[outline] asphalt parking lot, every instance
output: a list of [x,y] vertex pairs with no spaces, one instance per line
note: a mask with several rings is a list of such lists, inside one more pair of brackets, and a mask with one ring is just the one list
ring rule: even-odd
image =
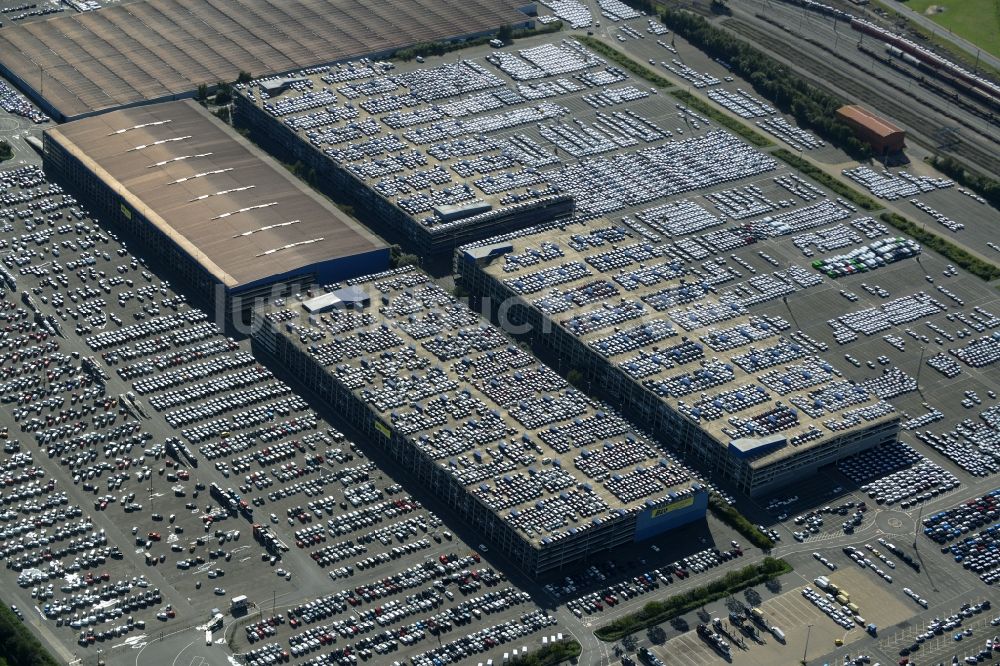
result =
[[[608,555],[615,567],[597,561],[564,573],[567,577],[531,586],[478,546],[480,539],[436,515],[434,499],[406,485],[404,475],[338,430],[335,422],[292,400],[282,381],[247,357],[248,343],[227,340],[163,282],[170,276],[142,263],[71,203],[9,220],[2,233],[4,266],[39,311],[39,319],[8,283],[3,310],[0,428],[5,428],[2,542],[8,569],[0,578],[4,601],[22,608],[26,620],[64,660],[128,662],[222,665],[230,649],[263,663],[275,645],[304,659],[347,649],[372,664],[404,661],[488,627],[512,622],[526,633],[465,658],[465,663],[483,662],[562,633],[578,638],[589,652],[583,663],[611,663],[610,649],[594,640],[592,629],[653,599],[677,593],[761,556],[753,551],[681,580],[616,593],[611,586],[741,538],[713,520],[687,528],[656,544]],[[829,281],[801,296],[758,306],[757,311],[791,319],[797,329],[829,346],[827,354],[848,379],[866,383],[893,366],[919,380],[920,388],[889,399],[910,420],[939,410],[941,418],[905,430],[901,438],[920,455],[958,478],[962,485],[911,506],[879,505],[834,467],[778,495],[798,500],[768,510],[768,497],[745,509],[783,537],[775,552],[797,566],[778,595],[761,591],[763,613],[787,634],[785,646],[768,636],[734,653],[733,663],[794,663],[805,650],[808,663],[825,663],[862,653],[894,664],[926,623],[995,593],[919,532],[922,518],[994,487],[989,474],[974,476],[993,461],[992,428],[969,430],[995,402],[987,393],[1000,390],[995,364],[977,368],[959,362],[960,374],[949,378],[926,361],[996,330],[996,325],[958,337],[971,326],[948,315],[1000,312],[997,292],[932,253],[863,274]],[[923,291],[948,306],[948,310],[839,345],[828,320]],[[908,202],[910,218],[983,251],[997,215],[951,188],[918,197],[967,227],[950,233]],[[878,638],[836,626],[800,593],[818,575],[828,575],[851,592],[866,620],[879,624]],[[920,574],[897,562],[891,584],[853,563],[841,550],[845,545],[877,547],[881,535],[922,561]],[[919,664],[962,658],[995,632],[986,613],[962,625],[974,634],[956,642],[951,633],[927,640],[917,653]],[[795,515],[848,502],[868,501],[870,509],[851,534],[843,533],[840,514],[827,516],[820,531],[796,542]],[[784,265],[811,261],[783,237],[734,253],[760,273],[775,269],[760,251]],[[718,664],[718,655],[691,630],[667,643],[666,663]],[[215,395],[155,409],[162,397],[224,378],[234,381]],[[254,517],[218,510],[211,483],[239,492]],[[404,628],[413,641],[391,652],[376,652],[382,632]],[[268,527],[289,549],[271,554],[253,536],[253,522]],[[372,595],[375,585],[414,566],[428,573],[410,588],[395,580]],[[574,601],[592,594],[616,596],[615,604],[573,613]],[[686,63],[722,77],[725,69],[679,44]],[[208,647],[202,629],[215,607],[227,616]],[[383,625],[359,614],[393,612],[397,604],[418,609]],[[790,196],[767,177],[739,182],[758,185],[771,201]],[[622,45],[643,61],[664,49],[648,40]],[[475,614],[465,601],[499,594],[497,610]],[[648,98],[632,107],[644,115],[667,117],[658,100]],[[249,596],[250,612],[233,619],[228,613],[232,597]],[[178,435],[199,461],[197,465],[164,444]],[[337,613],[328,619],[302,606],[320,598]],[[33,202],[63,202],[58,192],[5,206],[18,211]],[[252,406],[231,398],[235,390],[264,390]],[[5,117],[0,130],[23,136],[29,124]],[[906,586],[929,600],[927,611],[901,592]],[[928,431],[946,440],[937,450],[917,435]],[[19,587],[18,575],[34,569],[46,575]],[[25,145],[11,166],[36,159]],[[170,378],[171,384],[142,389],[151,377]],[[837,565],[833,573],[812,557],[813,550]],[[822,148],[811,155],[834,163],[834,151]],[[533,599],[513,602],[515,589],[530,590]],[[575,98],[566,104],[576,113],[592,109]],[[338,518],[356,510],[362,518],[342,524]],[[188,409],[212,403],[213,416]],[[905,343],[902,351],[883,336],[891,334]],[[728,613],[723,603],[709,607],[722,618]],[[452,554],[459,566],[439,572]],[[6,192],[38,191],[48,182]],[[86,342],[104,334],[100,350]],[[160,330],[136,328],[156,321]]]
[[[283,383],[247,356],[247,343],[227,339],[109,234],[95,226],[76,201],[53,191],[36,170],[22,169],[5,190],[14,209],[27,204],[53,218],[39,228],[56,242],[43,253],[12,239],[6,269],[28,301],[6,301],[8,352],[1,388],[7,405],[5,449],[7,530],[2,541],[10,569],[4,578],[5,600],[23,610],[27,620],[66,661],[181,659],[201,663],[221,663],[225,645],[253,661],[280,646],[282,651],[325,636],[338,636],[335,648],[369,649],[367,639],[347,640],[376,629],[371,619],[337,627],[319,621],[303,604],[344,590],[329,606],[369,613],[408,605],[406,597],[424,593],[422,608],[383,626],[393,627],[435,617],[441,628],[414,627],[408,648],[367,658],[401,660],[480,629],[509,623],[526,629],[510,643],[484,649],[483,659],[496,658],[572,630],[550,622],[572,615],[541,589],[534,598],[513,598],[514,590],[460,527],[451,529],[393,479],[404,477],[383,460],[376,463],[319,415],[289,398]],[[609,554],[608,583],[624,580],[692,554],[688,542],[702,550],[740,537],[713,521],[686,529],[684,543],[636,556],[633,550]],[[427,571],[418,582],[378,587],[386,578],[415,567]],[[35,509],[37,493],[63,490],[66,504]],[[255,521],[283,542],[269,552],[252,534]],[[227,617],[208,647],[202,634],[215,609]],[[563,572],[578,578],[581,592],[599,588],[583,568]],[[250,612],[230,618],[231,598],[246,594]],[[493,594],[495,610],[473,614],[469,599],[477,600]],[[584,642],[601,616],[596,614],[574,632]],[[241,495],[232,511],[212,486]],[[256,392],[252,408],[230,394]],[[617,607],[620,612],[643,603],[638,595]],[[25,522],[19,515],[41,510],[41,521]],[[452,563],[458,572],[424,569]],[[108,551],[90,556],[91,543]],[[554,614],[547,621],[539,603]]]
[[[325,590],[350,589],[365,610],[405,604],[404,596],[420,592],[429,600],[415,617],[436,615],[440,628],[411,640],[413,655],[455,637],[447,628],[451,611],[467,599],[491,593],[500,599],[491,612],[457,620],[480,628],[506,623],[525,628],[517,640],[519,649],[560,632],[529,598],[504,601],[514,590],[488,562],[368,458],[361,449],[300,401],[288,398],[287,386],[247,355],[247,343],[229,340],[105,231],[97,229],[75,201],[59,193],[38,194],[49,186],[36,171],[24,169],[4,188],[11,207],[29,204],[51,218],[34,229],[55,243],[43,253],[12,239],[5,269],[27,300],[5,300],[4,413],[4,498],[5,600],[19,608],[61,656],[128,661],[177,649],[176,657],[219,662],[200,632],[216,608],[228,617],[232,598],[246,594],[250,608],[240,623],[229,622],[214,638],[244,653],[274,644],[275,632],[255,634],[251,645],[246,627],[255,618],[283,617],[279,640],[293,639],[288,612]],[[413,568],[428,572],[404,586],[386,584],[368,593],[356,591]],[[344,631],[337,646],[364,654],[366,639],[346,641]],[[281,539],[268,550],[264,536],[255,540],[254,522]],[[232,510],[217,508],[229,504],[229,488],[240,497]],[[182,640],[191,634],[203,645],[196,650]],[[371,622],[346,636],[368,633],[377,625]],[[175,431],[163,417],[186,424]],[[211,416],[215,430],[200,427]],[[38,503],[45,492],[53,505]]]

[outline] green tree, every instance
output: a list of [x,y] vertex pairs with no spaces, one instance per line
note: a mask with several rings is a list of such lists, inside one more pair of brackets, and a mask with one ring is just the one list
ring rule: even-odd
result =
[[412,266],[419,266],[420,262],[420,259],[417,255],[409,253],[404,253],[399,255],[395,263],[395,267]]
[[513,28],[508,24],[504,24],[499,30],[497,34],[497,38],[502,41],[506,44],[509,44],[513,39]]
[[712,0],[710,6],[711,12],[718,14],[723,14],[727,15],[732,13],[728,6],[725,0]]
[[655,645],[661,645],[666,642],[667,635],[665,630],[659,625],[651,626],[647,631],[647,638]]
[[206,83],[202,83],[197,86],[196,99],[197,100],[204,103],[208,98],[208,87]]
[[8,140],[0,140],[0,161],[8,160],[13,158],[13,148]]
[[219,81],[216,88],[216,92],[214,100],[216,105],[223,105],[228,104],[232,101],[231,85]]
[[231,114],[228,106],[224,106],[214,111],[214,115],[218,117],[224,122],[228,124],[230,121]]
[[249,83],[252,79],[251,73],[244,71],[240,71],[236,81],[237,83],[244,84]]

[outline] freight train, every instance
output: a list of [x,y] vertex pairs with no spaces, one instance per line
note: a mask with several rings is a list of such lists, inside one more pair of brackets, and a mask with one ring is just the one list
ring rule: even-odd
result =
[[1000,102],[1000,86],[963,68],[956,64],[909,40],[894,33],[885,30],[867,21],[853,17],[850,22],[852,29],[871,36],[899,50],[900,54],[907,54],[927,68],[940,72],[966,84],[971,88],[980,91],[995,102]]
[[[924,69],[932,71],[943,78],[947,79],[957,87],[994,107],[1000,104],[1000,86],[984,77],[979,76],[914,42],[892,32],[885,30],[870,22],[831,6],[810,0],[785,0],[791,4],[802,7],[810,11],[830,16],[837,20],[848,22],[853,30],[866,34],[895,48],[902,54],[907,54]],[[911,64],[916,64],[907,58],[900,58]],[[894,55],[900,56],[890,51]]]

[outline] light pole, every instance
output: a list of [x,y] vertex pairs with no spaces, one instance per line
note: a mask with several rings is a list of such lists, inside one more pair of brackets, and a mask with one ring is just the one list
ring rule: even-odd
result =
[[803,653],[802,661],[804,665],[806,662],[806,657],[808,648],[809,640],[811,632],[812,624],[807,624],[807,635]]

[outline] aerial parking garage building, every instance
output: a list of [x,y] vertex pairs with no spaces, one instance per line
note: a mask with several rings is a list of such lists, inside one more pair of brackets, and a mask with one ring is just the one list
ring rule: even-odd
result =
[[[550,184],[538,167],[556,162],[554,155],[526,135],[509,133],[567,113],[568,108],[547,100],[530,99],[514,91],[505,73],[484,59],[462,60],[398,72],[392,63],[367,60],[310,70],[297,76],[276,77],[236,87],[234,123],[249,130],[255,141],[289,163],[300,163],[319,187],[354,207],[360,219],[387,238],[422,257],[449,262],[453,249],[461,244],[535,224],[570,217],[575,211],[575,197]],[[571,48],[543,45],[583,70],[601,69],[598,60]],[[586,90],[582,84],[567,84],[567,90]]]
[[326,293],[308,300],[290,299],[255,310],[254,351],[280,363],[316,397],[381,446],[422,485],[456,512],[490,547],[502,551],[528,576],[537,576],[608,549],[646,539],[704,517],[708,491],[688,468],[613,410],[581,393],[417,270],[406,268],[332,285]]
[[170,270],[191,297],[226,322],[248,320],[255,300],[270,298],[388,268],[389,249],[350,217],[311,190],[202,107],[188,100],[111,112],[46,130],[43,139],[44,169],[71,188],[98,213]]
[[[847,380],[822,356],[823,345],[807,339],[781,316],[761,314],[754,306],[807,290],[823,282],[817,271],[795,265],[737,283],[741,273],[721,258],[689,265],[693,251],[703,260],[712,252],[731,251],[751,241],[753,225],[713,231],[671,243],[648,243],[671,219],[690,218],[696,208],[690,201],[669,203],[663,217],[626,218],[619,224],[605,219],[518,233],[468,246],[456,252],[456,272],[466,290],[484,299],[484,307],[527,336],[563,370],[579,371],[581,380],[654,436],[677,447],[685,461],[752,496],[768,494],[846,456],[897,439],[900,416],[870,389]],[[794,214],[811,225],[822,210],[835,211],[828,201],[803,214],[798,211],[769,218],[760,227],[783,230]],[[914,296],[913,307],[937,307]]]

